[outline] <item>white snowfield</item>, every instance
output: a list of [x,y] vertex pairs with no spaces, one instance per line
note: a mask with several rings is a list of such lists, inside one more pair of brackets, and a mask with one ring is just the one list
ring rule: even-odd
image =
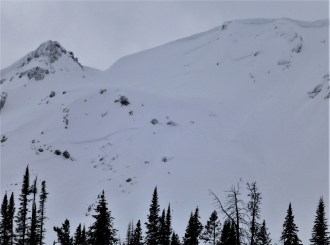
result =
[[[46,243],[50,245],[57,236],[51,227],[61,225],[67,217],[70,221],[72,235],[79,223],[90,225],[93,220],[87,206],[95,204],[97,196],[104,188],[109,207],[122,240],[124,240],[129,220],[146,222],[153,190],[157,184],[161,209],[171,204],[174,230],[182,237],[192,210],[199,206],[201,220],[204,225],[215,208],[209,189],[225,202],[226,190],[239,183],[243,200],[248,201],[245,183],[256,181],[262,193],[261,220],[265,219],[274,244],[279,240],[289,203],[291,202],[300,237],[305,245],[309,242],[318,201],[321,195],[329,209],[329,130],[329,20],[310,22],[283,19],[256,19],[231,21],[211,30],[158,47],[121,58],[105,72],[80,65],[74,55],[53,41],[48,41],[9,67],[1,70],[1,89],[8,94],[1,112],[1,133],[6,139],[1,145],[1,199],[5,193],[15,192],[17,210],[21,183],[26,166],[29,165],[32,181],[37,174],[39,183],[46,180],[48,194]],[[70,152],[69,160],[53,152],[57,150]],[[126,106],[120,104],[124,96],[130,103]]]

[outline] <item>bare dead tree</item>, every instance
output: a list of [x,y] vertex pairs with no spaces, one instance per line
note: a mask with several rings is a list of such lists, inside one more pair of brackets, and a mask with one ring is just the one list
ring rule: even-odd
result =
[[258,231],[259,225],[256,220],[260,218],[260,211],[261,198],[262,200],[261,194],[258,190],[256,183],[257,182],[252,182],[254,183],[247,183],[247,188],[249,192],[247,196],[251,198],[250,199],[247,205],[247,208],[249,212],[251,220],[250,223],[250,245],[255,245],[255,241],[256,235]]
[[235,227],[237,237],[236,238],[236,245],[242,244],[245,237],[247,237],[247,232],[248,234],[247,228],[249,223],[247,220],[249,217],[247,213],[247,209],[245,204],[243,200],[239,198],[240,192],[240,188],[238,183],[237,187],[233,186],[228,190],[224,192],[228,192],[224,205],[220,200],[216,195],[216,194],[209,190],[210,194],[214,197],[215,204],[225,216],[227,218],[233,222]]

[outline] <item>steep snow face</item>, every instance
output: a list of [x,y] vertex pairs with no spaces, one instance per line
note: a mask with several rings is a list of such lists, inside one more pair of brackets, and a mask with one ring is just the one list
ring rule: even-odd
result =
[[[72,230],[80,223],[92,224],[91,212],[88,207],[93,207],[97,196],[104,188],[114,220],[114,224],[124,238],[129,219],[146,221],[153,189],[157,184],[161,208],[166,208],[170,201],[173,212],[173,228],[183,237],[190,213],[198,205],[203,225],[214,209],[213,198],[208,194],[209,188],[225,202],[226,190],[239,183],[242,191],[241,198],[247,201],[246,182],[256,181],[263,195],[261,217],[266,220],[273,242],[278,242],[288,206],[291,201],[300,238],[306,243],[310,237],[318,198],[323,195],[328,207],[328,152],[329,148],[328,129],[329,68],[328,21],[305,22],[288,19],[251,19],[226,22],[222,26],[152,49],[121,58],[105,72],[81,66],[76,62],[74,57],[56,42],[49,41],[11,66],[1,71],[2,91],[6,92],[6,100],[1,111],[2,149],[1,196],[6,191],[15,191],[17,198],[26,164],[30,166],[32,179],[37,174],[39,181],[46,180],[49,197],[47,205],[47,245],[56,238],[51,226],[62,224],[65,218],[70,218]],[[56,150],[69,152],[70,157],[54,154]]]

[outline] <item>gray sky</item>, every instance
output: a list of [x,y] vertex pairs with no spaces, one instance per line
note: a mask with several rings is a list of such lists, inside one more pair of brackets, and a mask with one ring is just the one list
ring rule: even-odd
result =
[[73,52],[82,64],[103,70],[108,68],[120,57],[164,44],[189,35],[208,30],[220,25],[224,22],[230,20],[250,18],[278,18],[285,17],[310,21],[329,18],[329,1],[181,1],[130,1],[23,1],[1,1],[1,69],[7,67],[29,52],[36,49],[41,43],[47,40],[56,40],[66,49]]

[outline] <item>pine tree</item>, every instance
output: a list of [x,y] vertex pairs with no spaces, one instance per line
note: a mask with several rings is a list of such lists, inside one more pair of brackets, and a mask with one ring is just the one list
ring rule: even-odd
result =
[[113,222],[114,218],[112,217],[111,216],[111,211],[108,211],[107,203],[105,198],[104,191],[103,189],[101,196],[100,194],[98,197],[99,201],[97,206],[95,209],[96,215],[92,215],[95,220],[95,221],[92,225],[89,230],[89,241],[91,245],[112,245],[116,243],[117,242],[117,238],[115,238],[117,230],[113,228]]
[[158,244],[161,245],[165,245],[166,243],[166,229],[165,218],[166,220],[165,215],[165,209],[163,209],[162,214],[159,219],[158,226]]
[[185,245],[189,245],[194,244],[192,240],[193,232],[194,234],[193,227],[193,213],[191,212],[187,227],[185,232],[185,236],[183,238],[183,244]]
[[228,219],[224,222],[222,230],[219,244],[222,245],[226,245],[228,244],[228,240],[230,235],[230,220]]
[[37,175],[31,187],[30,188],[30,193],[33,194],[32,205],[32,211],[30,219],[29,217],[30,222],[29,233],[28,231],[27,237],[28,243],[32,245],[39,244],[39,230],[40,226],[38,222],[37,211],[36,204],[37,184]]
[[30,193],[33,194],[33,202],[35,202],[37,191],[38,193],[37,186],[37,175],[31,187],[30,188]]
[[48,193],[46,191],[46,183],[44,180],[42,183],[41,193],[39,197],[39,203],[38,218],[39,230],[39,234],[38,236],[39,240],[38,244],[40,245],[44,244],[43,239],[44,241],[44,235],[46,231],[45,227],[44,229],[45,221],[47,218],[45,214],[46,209],[45,206],[45,205],[47,198]]
[[12,192],[10,199],[7,213],[8,215],[8,223],[9,237],[10,239],[8,244],[11,245],[15,244],[14,243],[15,234],[14,233],[14,220],[15,208],[14,197],[14,193]]
[[165,243],[166,245],[170,245],[171,240],[172,228],[172,219],[171,214],[170,205],[169,203],[166,215],[165,224],[165,229],[166,227],[165,232],[166,236],[165,237]]
[[74,234],[74,238],[73,243],[75,245],[80,245],[81,243],[82,231],[81,227],[81,223],[79,223],[78,228],[77,226],[76,230]]
[[131,245],[143,245],[144,243],[143,244],[142,230],[140,220],[137,221],[139,222],[137,222],[135,230],[134,229],[132,240]]
[[171,223],[171,218],[170,207],[169,205],[166,216],[165,213],[165,208],[162,212],[162,214],[160,218],[159,217],[158,230],[158,244],[165,245],[169,245],[170,243],[170,236],[172,232]]
[[2,216],[0,223],[0,244],[8,244],[10,239],[9,234],[8,226],[9,226],[8,208],[8,204],[7,193],[5,193],[1,207],[1,218]]
[[171,234],[172,232],[171,222],[172,218],[171,219],[170,203],[169,205],[165,216],[165,209],[163,209],[161,217],[159,217],[158,226],[158,244],[165,245],[170,245]]
[[325,210],[325,206],[324,202],[323,197],[320,197],[320,198],[316,212],[316,214],[313,228],[312,233],[312,238],[310,239],[311,245],[326,245],[330,244],[329,232],[327,232],[328,228],[327,219],[326,220]]
[[133,225],[133,221],[129,221],[129,222],[126,235],[126,245],[131,245],[131,244],[133,237],[134,229]]
[[250,200],[247,205],[247,210],[249,211],[251,219],[250,224],[250,245],[255,245],[255,241],[258,230],[259,225],[257,221],[260,217],[260,206],[262,197],[260,192],[258,192],[258,189],[255,182],[251,183],[247,183],[247,188],[249,191],[248,197],[250,197]]
[[73,239],[74,238],[70,237],[70,223],[68,219],[66,219],[62,225],[62,228],[56,227],[53,228],[56,233],[57,233],[57,238],[58,236],[57,242],[61,244],[62,245],[73,245]]
[[29,244],[34,245],[39,243],[39,225],[37,221],[37,212],[36,205],[35,201],[33,201],[32,208],[32,212],[30,222],[30,227],[27,238]]
[[192,213],[191,213],[189,221],[186,230],[184,238],[183,236],[183,241],[184,245],[197,245],[199,244],[199,240],[198,239],[203,229],[203,226],[199,220],[199,210],[197,206],[194,216]]
[[294,222],[294,216],[292,213],[292,209],[291,204],[290,202],[289,206],[283,227],[282,235],[281,236],[280,241],[282,241],[284,245],[298,245],[300,241],[300,240],[298,237],[297,232],[299,231],[298,228]]
[[219,219],[218,221],[218,216],[216,211],[213,211],[207,223],[204,228],[204,230],[201,236],[201,239],[204,240],[205,243],[207,243],[215,245],[218,243],[219,237],[221,234],[221,224]]
[[78,228],[77,226],[75,233],[74,234],[73,244],[76,245],[85,245],[87,244],[86,235],[85,225],[82,230],[81,225],[79,222]]
[[224,222],[223,226],[219,243],[219,245],[232,245],[236,243],[236,231],[234,223],[229,219],[228,219]]
[[81,239],[81,245],[87,245],[88,244],[87,241],[87,235],[85,227],[85,224],[82,230]]
[[179,234],[177,234],[173,231],[171,239],[171,245],[181,245],[180,239],[178,235]]
[[237,243],[237,232],[236,225],[235,223],[231,221],[230,223],[231,223],[230,227],[228,244],[232,245],[236,243]]
[[192,240],[193,232],[194,234],[193,227],[193,213],[191,212],[187,227],[185,232],[185,236],[183,238],[183,244],[186,245],[194,244]]
[[148,222],[145,223],[146,227],[147,228],[145,241],[146,245],[157,245],[158,243],[158,235],[159,231],[158,230],[159,212],[160,210],[158,202],[157,186],[156,186],[152,197],[152,201],[149,209],[150,213],[147,217],[148,218]]
[[19,197],[20,205],[17,216],[16,217],[16,237],[15,237],[17,245],[26,245],[27,243],[27,235],[28,229],[27,218],[29,198],[28,197],[30,193],[29,174],[29,170],[28,166],[27,166],[23,179],[21,193]]
[[268,233],[268,228],[266,227],[266,223],[264,219],[263,222],[257,234],[256,239],[256,244],[259,245],[271,245],[270,233]]
[[198,239],[203,229],[203,225],[202,224],[199,220],[200,216],[199,215],[199,208],[197,207],[195,211],[194,218],[194,226],[196,233],[195,232],[196,237],[196,241],[197,243],[195,244],[198,244]]

